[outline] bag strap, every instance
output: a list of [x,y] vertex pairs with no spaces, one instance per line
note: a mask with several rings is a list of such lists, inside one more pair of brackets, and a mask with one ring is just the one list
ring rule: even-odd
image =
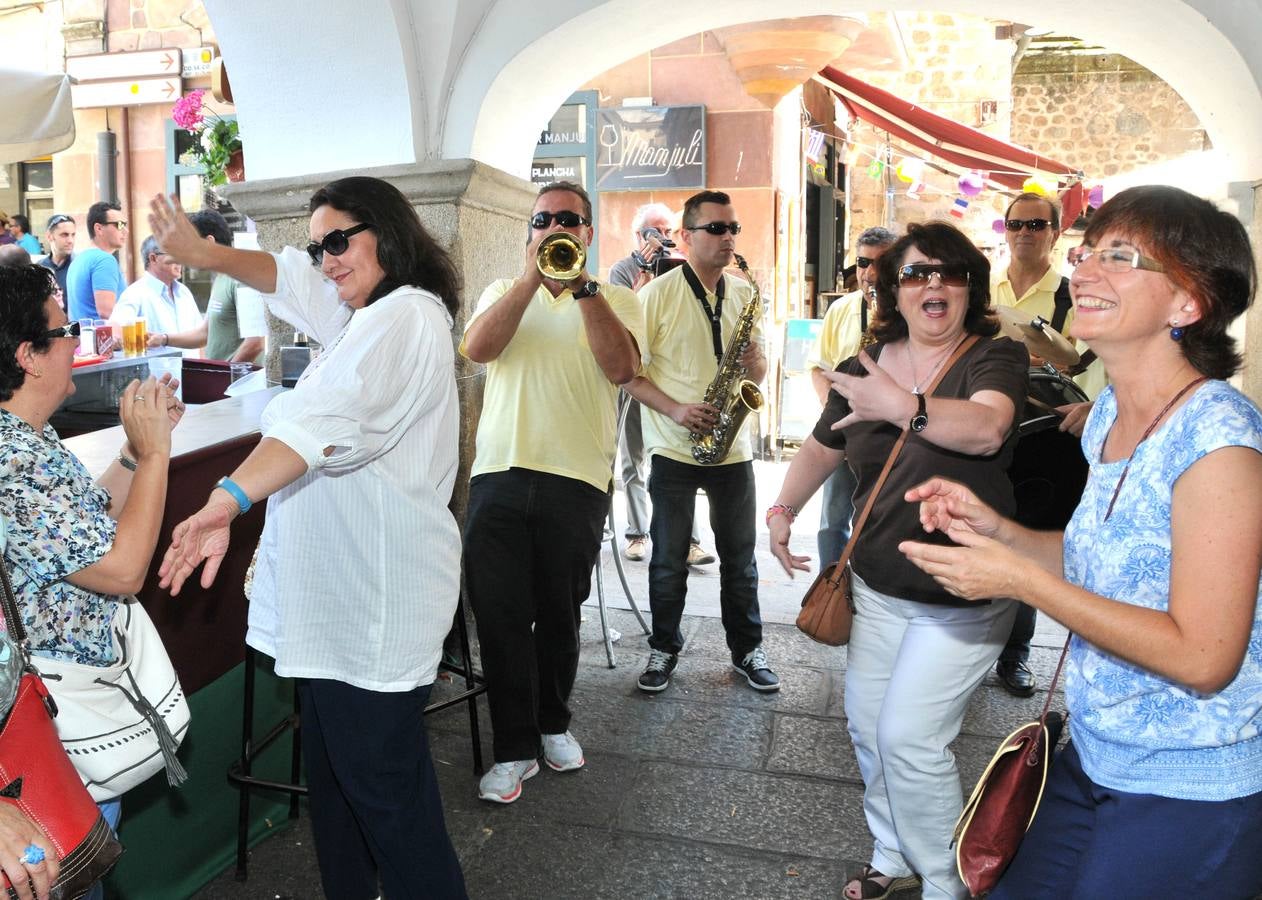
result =
[[1045,724],[1050,707],[1053,695],[1063,667],[1072,638],[1072,632],[1066,639],[1065,644],[1059,659],[1058,664],[1052,679],[1048,687],[1045,703],[1039,719],[1041,723]]
[[1064,334],[1064,324],[1072,305],[1072,301],[1070,293],[1070,283],[1068,278],[1063,276],[1054,294],[1054,309],[1050,326],[1059,333]]
[[16,644],[20,647],[25,648],[27,636],[7,569],[1,557],[0,559],[0,578],[3,582],[3,592],[2,605],[6,629]]
[[[849,562],[861,531],[873,508],[875,501],[885,482],[910,433],[910,426],[905,426],[893,447],[859,517],[855,521],[850,537],[837,562],[832,575],[828,580],[835,586],[840,584],[841,574]],[[972,335],[963,340],[923,393],[925,397],[931,396],[938,385],[955,364],[980,338],[976,335]]]

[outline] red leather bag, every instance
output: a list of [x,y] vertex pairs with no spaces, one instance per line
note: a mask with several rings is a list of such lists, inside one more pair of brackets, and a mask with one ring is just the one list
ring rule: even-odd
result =
[[1014,857],[1039,805],[1063,722],[1062,714],[1050,710],[1050,703],[1068,647],[1067,642],[1048,692],[1048,696],[1040,719],[1021,726],[1004,739],[977,783],[956,824],[953,837],[958,871],[971,896],[980,896],[993,889]]
[[[0,801],[14,805],[43,830],[56,851],[61,867],[50,895],[71,900],[81,897],[111,869],[123,850],[89,794],[60,741],[53,721],[57,709],[44,683],[29,663],[25,643],[26,637],[6,569],[0,563],[0,577],[3,581],[3,614],[8,633],[27,659],[27,671],[20,681],[16,698],[0,729]],[[0,886],[6,893],[11,886],[7,877],[0,873]]]

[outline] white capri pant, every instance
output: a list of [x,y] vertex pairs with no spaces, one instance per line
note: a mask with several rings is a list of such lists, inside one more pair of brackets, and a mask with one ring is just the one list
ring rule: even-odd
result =
[[864,812],[875,843],[870,865],[884,874],[897,877],[916,873],[922,877],[924,900],[968,897],[955,866],[950,836],[964,802],[955,756],[947,747],[958,735],[969,698],[997,659],[1006,642],[1017,606],[1008,600],[967,607],[946,607],[900,599],[875,591],[855,575],[852,586],[856,613],[847,655],[845,710],[864,785]]

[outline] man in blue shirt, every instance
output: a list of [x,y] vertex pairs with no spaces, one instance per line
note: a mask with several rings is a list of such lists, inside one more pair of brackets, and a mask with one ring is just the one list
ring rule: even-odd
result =
[[119,264],[113,254],[125,245],[127,224],[117,203],[100,200],[89,208],[87,221],[92,247],[74,256],[67,274],[68,302],[69,318],[73,320],[88,318],[107,318],[112,312],[118,298],[126,286]]
[[30,222],[27,216],[20,214],[16,214],[11,217],[9,228],[10,233],[18,245],[22,247],[32,256],[41,255],[43,251],[37,238],[30,233]]

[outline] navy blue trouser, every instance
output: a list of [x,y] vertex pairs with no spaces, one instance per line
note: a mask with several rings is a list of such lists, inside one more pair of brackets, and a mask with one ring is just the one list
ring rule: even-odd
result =
[[302,745],[309,789],[309,809],[325,897],[341,900],[370,900],[382,893],[387,900],[410,898],[461,900],[467,897],[461,867],[447,832],[439,789],[431,758],[423,715],[432,684],[406,692],[369,691],[334,680],[298,679]]
[[466,585],[476,621],[493,730],[494,760],[499,763],[537,758],[543,735],[567,731],[572,717],[568,704],[579,661],[580,607],[590,593],[592,571],[598,557],[612,495],[577,479],[520,468],[476,476],[471,483],[464,539],[464,569]]
[[989,900],[1060,900],[1064,898],[1138,900],[1159,897],[1210,897],[1246,900],[1262,893],[1262,793],[1227,801],[1193,801],[1122,792],[1098,786],[1084,772],[1071,742],[1056,756],[1039,810],[1014,860]]
[[711,525],[720,566],[720,607],[728,646],[735,662],[762,643],[762,626],[757,594],[758,573],[754,555],[756,502],[752,462],[707,466],[683,463],[660,455],[653,455],[648,488],[653,507],[650,530],[652,547],[649,569],[649,597],[653,630],[648,642],[651,648],[677,655],[683,647],[680,626],[684,610],[688,572],[687,562],[697,489],[705,490],[709,504]]
[[851,534],[852,522],[856,513],[852,497],[857,486],[857,478],[844,460],[823,483],[821,516],[817,538],[819,556],[817,570],[821,570],[828,565],[837,562]]

